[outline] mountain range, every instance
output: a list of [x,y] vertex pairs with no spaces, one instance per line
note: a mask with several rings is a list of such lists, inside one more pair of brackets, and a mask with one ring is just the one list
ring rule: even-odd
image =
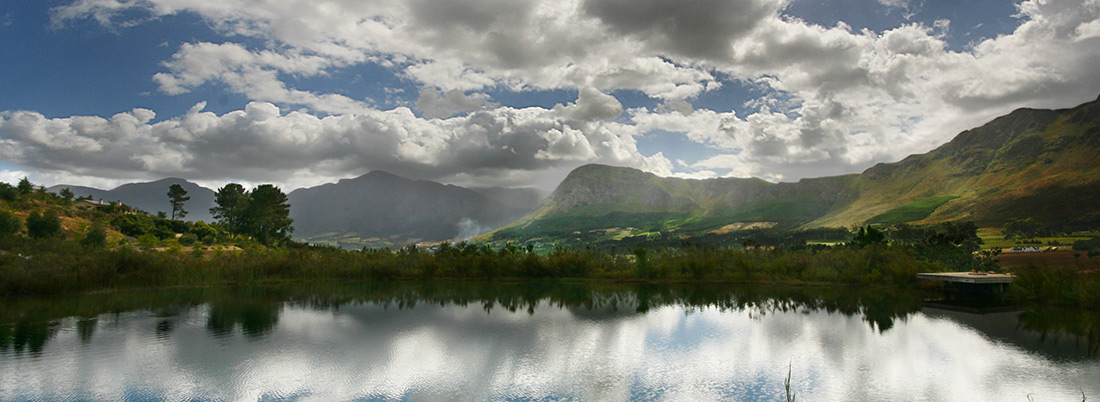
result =
[[457,186],[422,180],[416,181],[381,171],[374,171],[359,177],[314,187],[295,190],[288,195],[295,228],[295,237],[312,242],[354,247],[379,247],[419,242],[467,238],[504,225],[522,217],[534,209],[540,199],[535,189],[484,189],[480,192]]
[[[412,180],[381,171],[288,193],[296,238],[310,242],[351,247],[377,247],[465,238],[499,227],[478,239],[502,242],[563,242],[614,241],[629,237],[680,239],[758,229],[804,229],[872,224],[923,223],[972,220],[983,226],[998,226],[1015,218],[1030,218],[1060,228],[1100,227],[1100,99],[1070,109],[1052,110],[1021,109],[959,134],[951,141],[927,153],[909,156],[898,162],[877,164],[862,173],[775,183],[756,178],[720,178],[701,180],[662,177],[631,168],[587,164],[574,170],[545,200],[536,189],[467,188],[428,181]],[[126,184],[111,190],[65,185],[50,187],[55,192],[67,187],[78,196],[123,202],[149,212],[168,211],[167,188],[180,183],[192,198],[185,205],[188,220],[211,220],[208,209],[214,205],[214,191],[182,179],[172,178],[151,182]]]
[[154,214],[159,211],[170,212],[171,208],[167,194],[169,186],[178,184],[185,189],[190,200],[185,202],[184,207],[188,212],[184,219],[191,221],[203,221],[210,222],[213,218],[209,211],[214,205],[214,191],[183,179],[177,178],[167,178],[150,182],[132,183],[122,185],[110,190],[104,190],[88,187],[62,184],[50,187],[46,190],[56,193],[67,187],[77,197],[91,196],[92,201],[100,201],[109,202],[118,201],[149,213]]
[[[309,242],[347,247],[389,247],[424,241],[430,242],[465,238],[496,228],[520,218],[534,209],[542,198],[540,193],[532,188],[493,188],[471,189],[428,181],[415,181],[381,171],[374,171],[359,177],[292,191],[287,195],[295,228],[294,237]],[[215,191],[182,179],[169,178],[150,182],[126,184],[110,190],[70,185],[58,185],[46,189],[52,193],[67,188],[79,197],[91,196],[92,200],[118,201],[150,213],[170,210],[167,194],[169,185],[180,184],[191,198],[183,205],[188,212],[185,220],[211,222],[210,208],[214,206]]]
[[849,227],[862,224],[933,223],[945,221],[972,220],[983,226],[998,226],[1015,218],[1031,218],[1053,226],[1071,228],[1100,226],[1100,99],[1070,109],[1054,110],[1019,109],[977,128],[959,133],[953,140],[925,154],[912,155],[896,163],[880,163],[859,174],[807,179],[792,183],[772,183],[756,178],[720,178],[701,180],[661,177],[631,168],[591,165],[576,168],[532,214],[484,237],[493,241],[598,242],[639,236],[685,238],[743,230],[770,228],[797,230],[824,227]]

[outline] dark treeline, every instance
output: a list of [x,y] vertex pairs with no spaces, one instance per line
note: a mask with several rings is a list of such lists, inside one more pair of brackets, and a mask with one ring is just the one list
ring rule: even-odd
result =
[[443,244],[433,251],[411,245],[396,251],[384,250],[348,251],[323,247],[253,248],[240,252],[216,251],[211,254],[178,251],[150,252],[127,246],[113,248],[81,246],[76,240],[60,238],[0,238],[0,249],[16,251],[30,257],[10,253],[0,256],[0,294],[55,294],[113,288],[153,286],[197,286],[293,280],[331,280],[565,278],[673,282],[811,282],[869,286],[912,286],[917,272],[957,270],[956,260],[978,267],[983,261],[973,258],[969,249],[953,243],[908,245],[884,243],[881,238],[863,234],[847,245],[817,249],[788,249],[780,247],[711,247],[690,245],[674,248],[636,249],[626,254],[593,249],[558,249],[545,255],[511,245],[499,249],[471,243]]

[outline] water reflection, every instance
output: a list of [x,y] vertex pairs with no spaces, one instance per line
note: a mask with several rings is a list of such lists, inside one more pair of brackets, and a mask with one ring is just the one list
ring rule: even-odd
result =
[[[1070,318],[1063,312],[961,312],[922,306],[922,295],[905,292],[856,293],[846,289],[800,289],[526,283],[484,284],[425,284],[417,283],[180,290],[97,295],[78,298],[15,301],[0,308],[0,400],[133,399],[204,400],[725,400],[780,400],[788,362],[794,367],[794,388],[801,400],[1025,400],[1029,392],[1044,400],[1080,400],[1078,389],[1099,396],[1100,361],[1096,358],[1096,318],[1087,314]],[[1078,349],[1063,347],[1069,344],[1087,345]]]

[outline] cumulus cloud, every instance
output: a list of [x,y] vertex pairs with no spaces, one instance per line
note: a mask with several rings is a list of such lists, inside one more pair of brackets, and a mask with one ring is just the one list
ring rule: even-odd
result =
[[493,176],[509,170],[534,172],[555,168],[567,169],[590,161],[633,166],[668,175],[671,166],[661,155],[643,156],[636,150],[633,127],[612,121],[623,110],[614,98],[593,90],[584,90],[576,102],[551,108],[496,108],[445,119],[416,117],[407,107],[386,111],[368,109],[358,114],[318,116],[302,111],[284,112],[270,102],[251,102],[243,109],[219,115],[203,111],[205,104],[199,104],[182,116],[151,124],[154,114],[142,108],[107,118],[92,117],[48,118],[34,111],[0,112],[0,153],[6,160],[31,169],[68,172],[98,177],[147,177],[179,176],[202,180],[274,181],[292,186],[306,184],[295,181],[296,177],[331,180],[376,169],[428,179],[445,180],[458,173]]
[[[930,149],[956,134],[1018,107],[1068,107],[1095,97],[1100,88],[1100,3],[1090,0],[1025,0],[1019,4],[1015,31],[978,42],[963,51],[950,50],[945,41],[953,26],[943,19],[928,26],[914,22],[879,32],[853,29],[843,22],[828,28],[785,15],[786,0],[664,2],[660,1],[584,0],[558,1],[472,0],[440,2],[394,0],[315,2],[290,0],[257,8],[248,0],[197,1],[193,0],[80,0],[53,10],[54,25],[89,18],[111,27],[145,20],[121,20],[145,13],[152,18],[183,13],[195,14],[228,36],[262,39],[258,49],[235,43],[190,42],[181,46],[153,79],[165,94],[181,94],[203,85],[220,84],[257,102],[245,109],[220,116],[196,111],[155,124],[136,111],[105,118],[77,116],[53,120],[32,112],[4,112],[0,153],[27,168],[119,174],[133,169],[214,175],[215,168],[232,169],[258,179],[268,172],[324,177],[373,168],[410,172],[425,178],[532,180],[532,172],[546,172],[590,161],[624,164],[663,174],[712,172],[791,179],[849,172]],[[404,107],[382,112],[346,95],[301,91],[286,84],[288,76],[319,76],[365,64],[387,67],[423,87],[417,106],[423,120]],[[718,150],[720,155],[675,166],[661,154],[640,155],[633,137],[654,130],[671,131]],[[487,89],[520,91],[544,89],[577,90],[578,101],[552,108],[518,109],[494,104]],[[696,96],[734,80],[764,90],[740,113],[720,113],[693,105]],[[657,109],[625,109],[611,90],[637,91],[662,102]],[[907,9],[920,4],[902,0],[879,0],[885,7]],[[298,104],[309,108],[309,112],[281,112]]]
[[450,117],[456,114],[491,108],[498,105],[489,101],[488,95],[480,93],[468,94],[458,90],[450,90],[445,93],[433,88],[422,88],[419,93],[419,98],[416,104],[417,109],[421,110],[425,117],[432,118],[443,118]]

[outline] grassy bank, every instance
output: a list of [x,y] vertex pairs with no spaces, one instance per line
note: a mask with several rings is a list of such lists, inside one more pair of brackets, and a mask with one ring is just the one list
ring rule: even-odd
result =
[[701,247],[638,249],[628,254],[588,250],[560,249],[545,255],[513,247],[498,249],[470,244],[446,245],[433,252],[409,246],[400,250],[349,251],[327,248],[270,249],[259,247],[237,252],[189,253],[178,251],[145,251],[132,247],[108,248],[86,248],[72,240],[46,239],[24,248],[26,257],[10,254],[0,256],[0,295],[57,294],[132,287],[198,286],[271,282],[276,281],[434,279],[575,278],[615,281],[735,282],[758,283],[783,282],[814,282],[850,285],[908,286],[914,284],[916,272],[950,270],[946,264],[925,260],[912,248],[877,244],[861,247],[838,247],[814,250],[705,248]]

